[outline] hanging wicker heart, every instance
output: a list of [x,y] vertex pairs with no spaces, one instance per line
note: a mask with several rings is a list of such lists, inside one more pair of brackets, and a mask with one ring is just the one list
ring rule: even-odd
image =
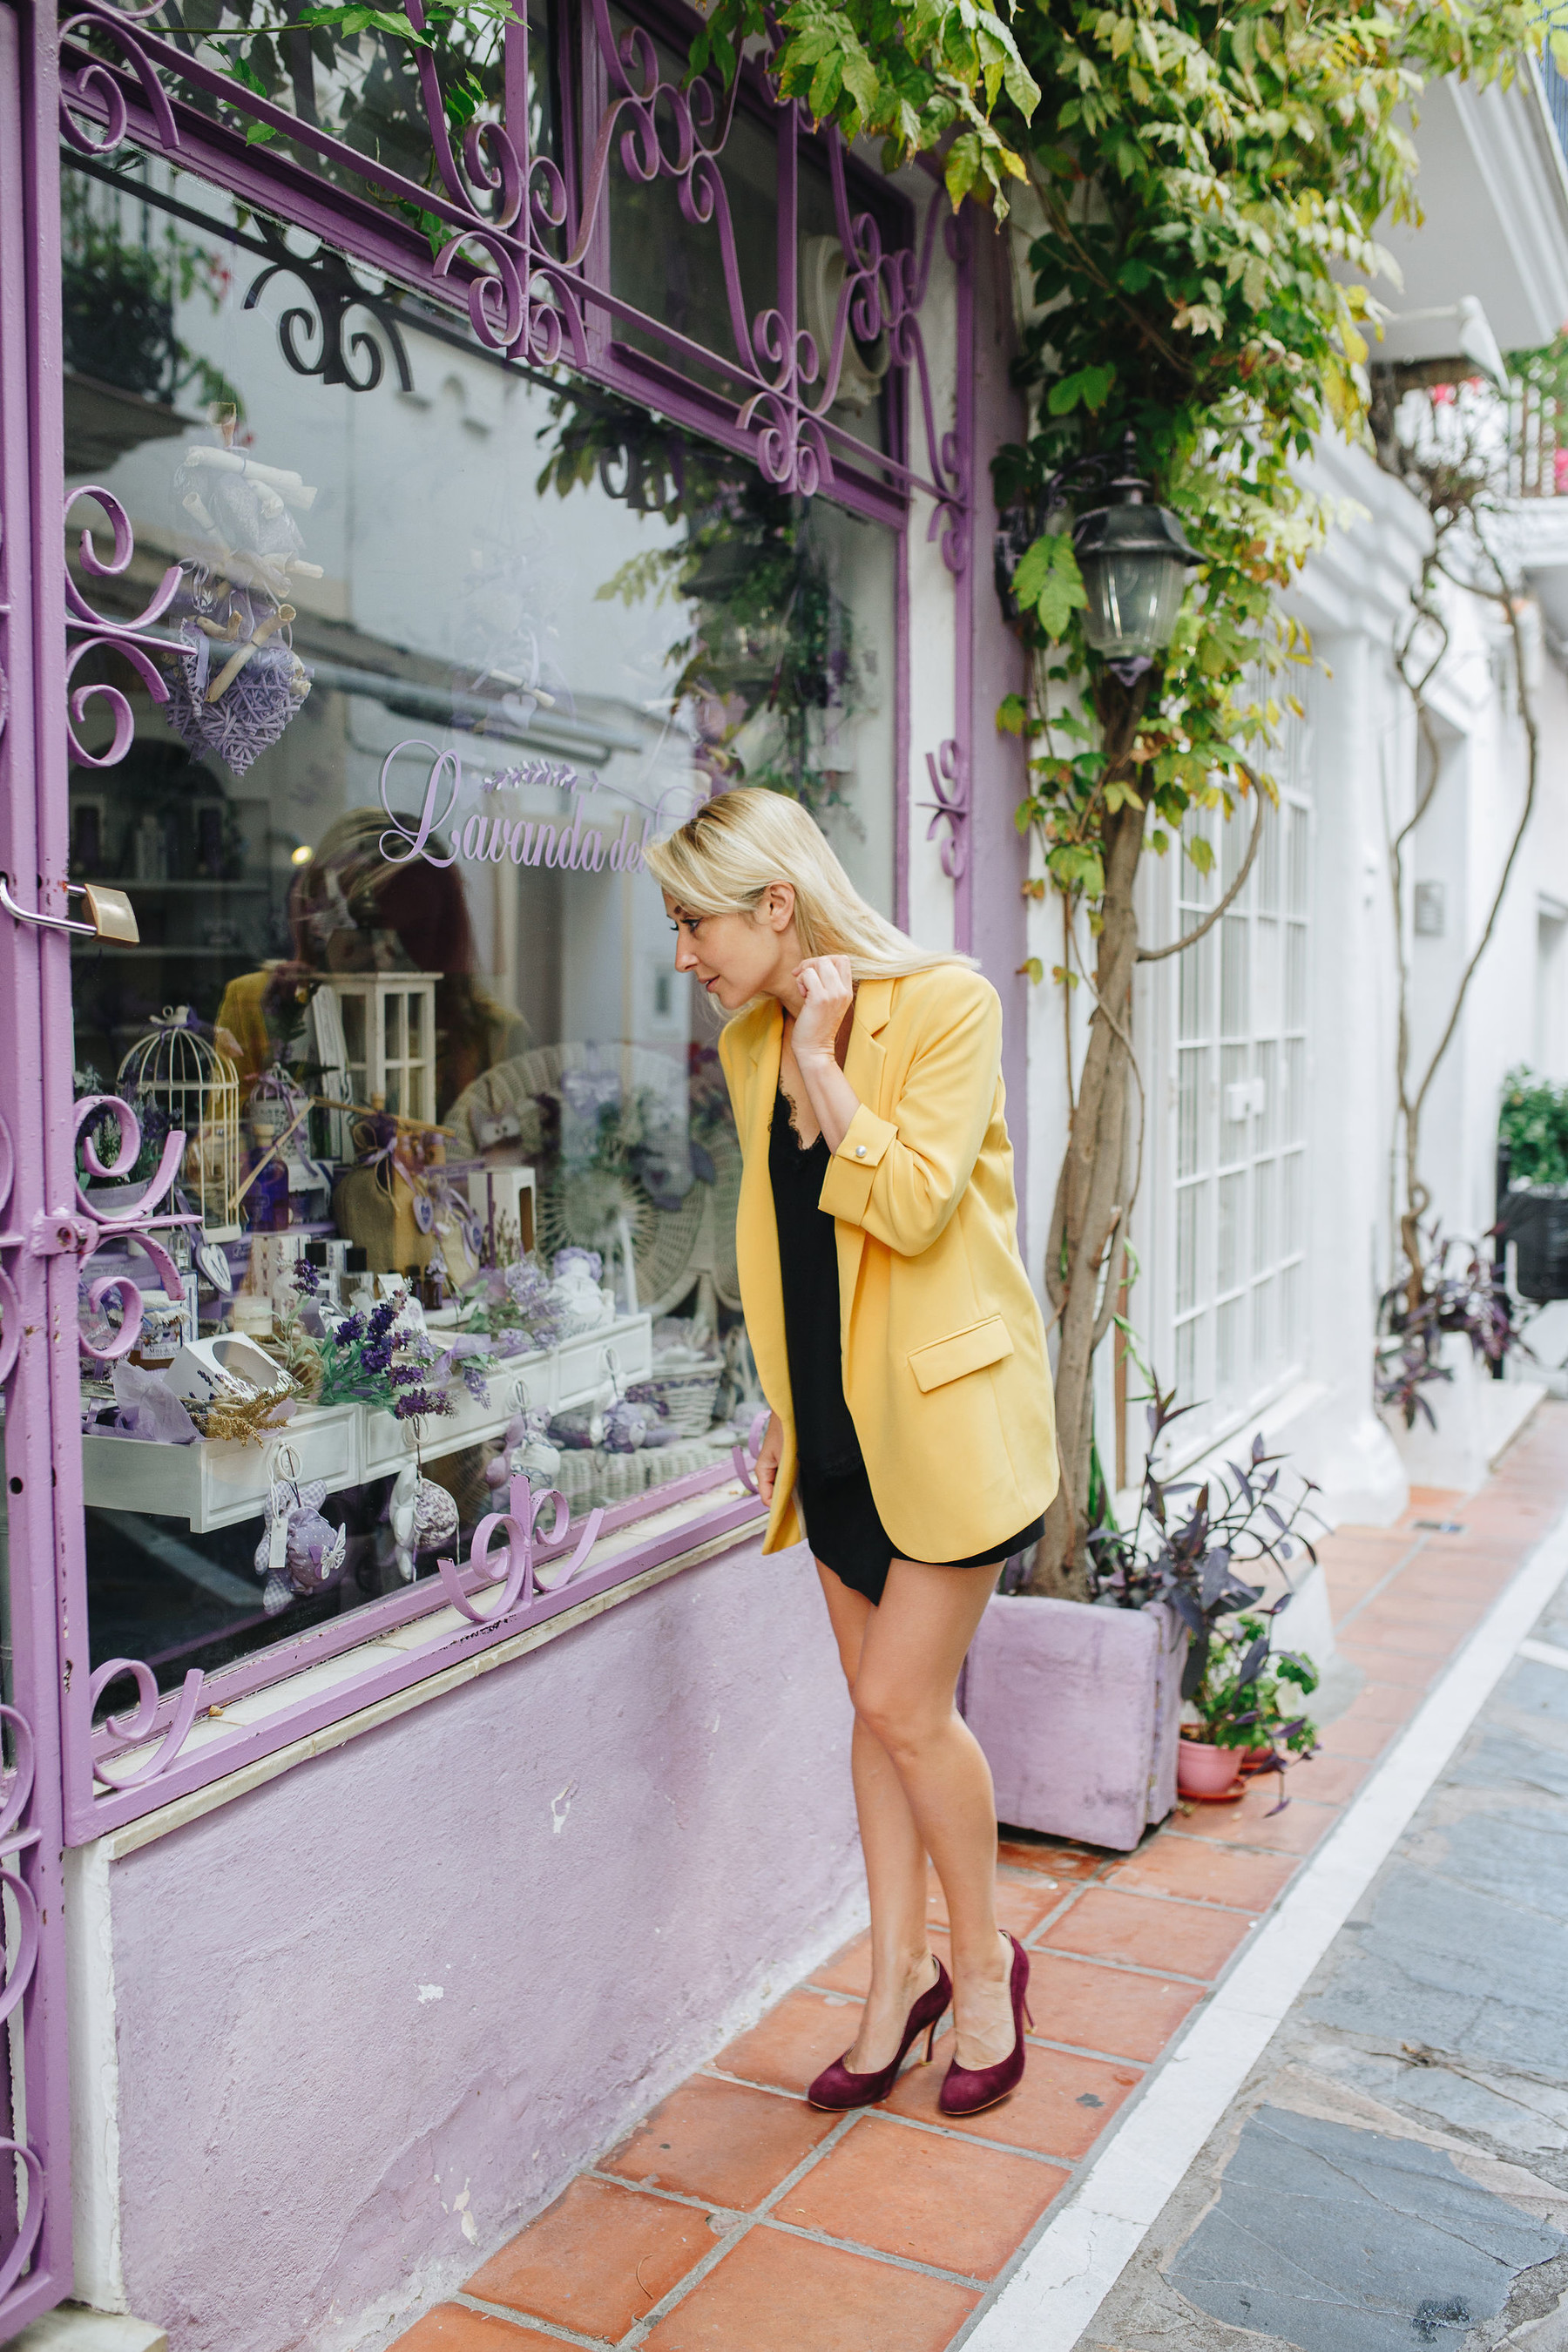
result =
[[310,675],[288,639],[293,607],[205,578],[193,582],[180,631],[181,643],[165,709],[171,723],[194,755],[214,753],[238,777],[282,735],[310,692]]

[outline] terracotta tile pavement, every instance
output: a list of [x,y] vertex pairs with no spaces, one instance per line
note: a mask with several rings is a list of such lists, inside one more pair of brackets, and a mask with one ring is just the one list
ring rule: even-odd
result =
[[398,2340],[398,2352],[540,2352],[540,2347],[551,2347],[557,2352],[561,2338],[448,2302],[435,2307]]
[[1005,2263],[1068,2179],[1068,2172],[998,2148],[973,2148],[939,2133],[907,2130],[868,2113],[773,2208],[778,2219],[963,2275],[989,2279]]
[[[401,2336],[393,2352],[540,2352],[548,2346],[611,2344],[655,2352],[943,2352],[1098,2147],[1108,2128],[1361,1785],[1568,1495],[1568,1409],[1546,1405],[1477,1496],[1417,1489],[1396,1528],[1338,1530],[1320,1546],[1342,1654],[1365,1678],[1314,1759],[1291,1772],[1285,1811],[1271,1777],[1229,1804],[1186,1803],[1127,1857],[1010,1828],[999,1849],[998,1916],[1031,1949],[1033,2027],[1026,2082],[1015,2097],[963,2126],[941,2117],[936,2102],[952,2037],[939,2040],[933,2065],[910,2064],[883,2108],[837,2119],[809,2109],[805,2086],[854,2039],[868,1942],[859,1936],[676,2091],[466,2283]],[[947,1958],[946,1910],[934,1878],[929,1912],[933,1948]],[[1448,1535],[1421,1521],[1457,1521]]]
[[611,2182],[580,2177],[533,2227],[504,2247],[467,2283],[467,2294],[614,2343],[714,2246],[705,2213],[691,2206],[640,2195]]

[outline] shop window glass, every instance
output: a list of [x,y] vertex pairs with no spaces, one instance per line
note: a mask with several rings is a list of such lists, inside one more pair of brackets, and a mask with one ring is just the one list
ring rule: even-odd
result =
[[[72,964],[78,1093],[123,1095],[142,1119],[142,1182],[175,1125],[187,1135],[176,1204],[201,1220],[174,1241],[186,1296],[168,1301],[132,1252],[148,1309],[134,1358],[83,1382],[91,1656],[144,1658],[166,1688],[429,1578],[494,1506],[506,1459],[565,1494],[575,1519],[722,1467],[760,1401],[739,1314],[732,1238],[739,1162],[706,1002],[672,976],[669,929],[639,847],[716,790],[743,780],[799,796],[819,817],[867,896],[891,909],[895,538],[827,503],[783,498],[745,464],[602,394],[510,370],[390,287],[347,322],[377,344],[380,379],[363,393],[301,369],[311,341],[286,314],[309,299],[310,240],[265,226],[163,163],[66,163],[68,482],[100,486],[125,508],[136,553],[115,578],[81,571],[79,531],[106,521],[86,497],[71,511],[68,550],[83,593],[103,612],[133,614],[173,563],[180,591],[162,623],[163,704],[113,654],[90,655],[72,681],[123,690],[135,734],[113,765],[107,701],[88,696],[70,784],[73,871],[123,886],[137,909],[140,943],[78,942]],[[111,1162],[121,1139],[104,1113],[98,1149]],[[280,244],[300,268],[268,278]]]

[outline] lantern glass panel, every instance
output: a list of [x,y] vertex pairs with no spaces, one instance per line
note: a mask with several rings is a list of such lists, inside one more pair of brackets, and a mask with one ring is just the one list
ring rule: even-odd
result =
[[1170,643],[1185,590],[1186,567],[1175,555],[1131,551],[1085,555],[1079,558],[1088,600],[1084,619],[1085,635],[1094,650],[1119,659],[1152,656]]

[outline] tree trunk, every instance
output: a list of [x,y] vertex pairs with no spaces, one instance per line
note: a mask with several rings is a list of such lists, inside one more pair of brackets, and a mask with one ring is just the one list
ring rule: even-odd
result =
[[[1104,886],[1094,985],[1096,1008],[1052,1213],[1046,1267],[1047,1289],[1058,1316],[1058,1354],[1055,1390],[1061,1483],[1031,1569],[1027,1590],[1049,1597],[1089,1599],[1088,1512],[1094,1434],[1092,1382],[1094,1352],[1110,1322],[1125,1239],[1130,1136],[1131,990],[1138,946],[1133,893],[1146,817],[1142,800],[1132,800],[1105,821]],[[1126,730],[1122,743],[1106,745],[1113,754],[1110,773],[1135,724],[1135,710],[1117,714]]]

